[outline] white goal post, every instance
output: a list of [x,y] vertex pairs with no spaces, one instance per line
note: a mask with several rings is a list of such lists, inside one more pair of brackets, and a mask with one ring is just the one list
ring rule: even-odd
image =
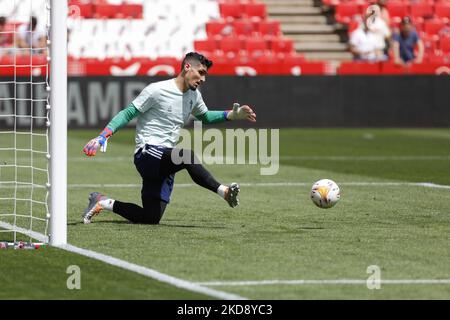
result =
[[50,161],[51,165],[51,187],[50,226],[50,244],[55,245],[61,245],[66,244],[67,240],[67,17],[68,11],[67,0],[51,0],[50,14],[51,18],[50,51],[51,91],[50,106],[51,110],[50,127],[51,134],[50,139],[51,143],[50,147],[51,157]]
[[[0,0],[0,15],[3,21],[7,20],[6,26],[0,30],[0,244],[16,243],[19,241],[42,242],[57,246],[67,244],[67,21],[68,7],[67,0]],[[31,22],[36,17],[38,26],[34,29]],[[35,42],[34,37],[45,40]]]

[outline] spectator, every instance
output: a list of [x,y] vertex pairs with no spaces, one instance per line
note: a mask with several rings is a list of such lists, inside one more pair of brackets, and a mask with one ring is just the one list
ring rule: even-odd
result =
[[[394,63],[402,65],[407,65],[413,63],[420,63],[423,61],[424,47],[423,43],[416,31],[413,25],[410,17],[404,17],[401,22],[400,27],[400,32],[393,35],[393,45]],[[417,57],[415,54],[415,48],[417,45]]]
[[16,41],[16,47],[24,49],[30,48],[30,51],[26,51],[22,50],[20,52],[27,54],[31,53],[32,54],[39,54],[43,53],[44,49],[42,49],[46,47],[46,38],[44,33],[36,28],[37,26],[37,18],[33,16],[30,20],[29,24],[24,24],[19,27],[17,36]]
[[388,0],[378,0],[376,4],[379,6],[380,10],[380,17],[386,24],[388,27],[390,24],[390,15],[386,5],[387,1]]
[[368,24],[368,20],[371,15],[365,15],[362,23],[357,29],[353,31],[350,37],[350,49],[355,61],[375,61],[379,60],[379,56],[377,47],[378,43],[378,39],[374,32],[369,29]]
[[[2,16],[0,16],[0,48],[5,47],[7,46],[8,42],[8,38],[6,33],[4,33],[6,29],[6,18]],[[1,51],[0,53],[1,55]]]
[[[369,6],[367,10],[367,14],[369,15],[367,22],[369,29],[375,34],[376,38],[376,43],[377,57],[381,60],[388,60],[388,52],[390,39],[392,34],[388,24],[384,20],[381,7],[377,4],[374,5]],[[378,1],[379,1],[383,2],[383,0]]]

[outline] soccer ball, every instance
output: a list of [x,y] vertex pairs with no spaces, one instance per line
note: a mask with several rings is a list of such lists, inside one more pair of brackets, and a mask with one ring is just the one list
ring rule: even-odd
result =
[[310,195],[312,200],[314,204],[321,208],[330,208],[334,206],[338,202],[340,198],[340,190],[338,185],[333,181],[329,179],[321,179],[313,184]]

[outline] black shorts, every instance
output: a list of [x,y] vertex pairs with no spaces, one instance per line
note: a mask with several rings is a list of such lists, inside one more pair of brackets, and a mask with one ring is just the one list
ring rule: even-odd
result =
[[138,150],[134,156],[134,163],[143,180],[143,184],[141,192],[142,198],[156,198],[168,203],[173,189],[175,173],[169,173],[164,168],[168,168],[168,163],[164,162],[171,162],[171,154],[172,148],[168,148],[154,145],[145,145],[145,147]]

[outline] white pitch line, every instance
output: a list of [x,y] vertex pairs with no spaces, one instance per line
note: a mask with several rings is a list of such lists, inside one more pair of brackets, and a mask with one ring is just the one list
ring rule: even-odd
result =
[[174,277],[143,266],[138,265],[119,259],[93,251],[73,246],[74,245],[66,244],[68,245],[58,246],[59,248],[98,260],[142,275],[189,291],[199,293],[219,299],[230,300],[247,300],[247,298],[237,295],[228,293],[221,291],[208,288],[198,284]]
[[50,241],[49,240],[48,236],[46,236],[38,232],[37,232],[27,229],[15,226],[5,222],[0,221],[0,228],[8,229],[12,232],[16,232],[20,233],[44,243],[48,243]]
[[[247,300],[247,298],[237,295],[209,288],[198,284],[174,277],[146,267],[135,264],[97,252],[81,248],[68,244],[55,247],[85,256],[130,271],[134,272],[161,282],[169,284],[179,288],[209,296],[215,298],[226,300]],[[22,228],[0,221],[0,228],[10,229],[26,235],[43,242],[48,243],[48,237],[40,233],[32,231]]]
[[[401,186],[422,187],[444,189],[450,189],[450,185],[443,185],[427,182],[340,182],[339,185],[344,186],[365,186],[369,187],[376,186]],[[313,183],[303,182],[257,182],[253,183],[245,182],[240,184],[240,186],[253,187],[274,187],[297,186],[309,186]],[[69,184],[68,188],[74,189],[81,188],[141,188],[142,184]],[[175,184],[175,187],[180,188],[188,188],[198,186],[193,183],[181,183],[179,184]],[[8,185],[2,185],[0,180],[0,188],[7,189],[13,189],[17,187],[12,183],[8,183]],[[18,185],[17,188],[22,189],[31,188],[31,185]],[[39,185],[34,185],[33,188],[46,188],[45,186]]]
[[[359,182],[342,182],[338,185],[347,186],[409,186],[424,187],[433,188],[450,189],[450,185],[443,185],[426,182]],[[245,183],[240,183],[240,186],[255,187],[274,187],[297,186],[310,186],[312,183],[302,182],[263,182],[247,183],[243,182]],[[71,188],[140,188],[143,186],[140,184],[69,184],[68,187]],[[182,183],[178,184],[175,184],[175,187],[183,188],[187,188],[197,186],[196,184],[192,183]]]
[[[279,156],[278,158],[274,156],[269,159],[276,160],[274,159],[282,160],[304,160],[302,161],[315,160],[340,161],[422,161],[445,160],[450,160],[450,155],[411,156],[393,155],[391,156]],[[110,156],[90,158],[86,157],[69,157],[68,162],[82,162],[89,163],[89,161],[94,162],[103,162],[120,161],[133,163],[133,158],[131,154],[130,156]],[[207,162],[218,161],[220,160],[225,162],[227,161],[235,163],[236,159],[229,157],[213,157],[205,156],[201,158]],[[47,161],[46,157],[36,158],[33,161]],[[9,158],[5,159],[0,159],[1,160],[9,162],[13,162],[14,158]],[[30,157],[19,157],[18,160],[26,160]],[[244,158],[248,160],[248,157]]]
[[[198,282],[196,284],[207,286],[251,286],[274,285],[366,285],[368,280],[354,279],[328,279],[326,280],[272,280],[250,281],[220,281]],[[450,285],[450,279],[388,279],[384,280],[380,280],[380,284],[386,284],[397,285],[401,284],[408,285],[430,285],[441,284]]]

